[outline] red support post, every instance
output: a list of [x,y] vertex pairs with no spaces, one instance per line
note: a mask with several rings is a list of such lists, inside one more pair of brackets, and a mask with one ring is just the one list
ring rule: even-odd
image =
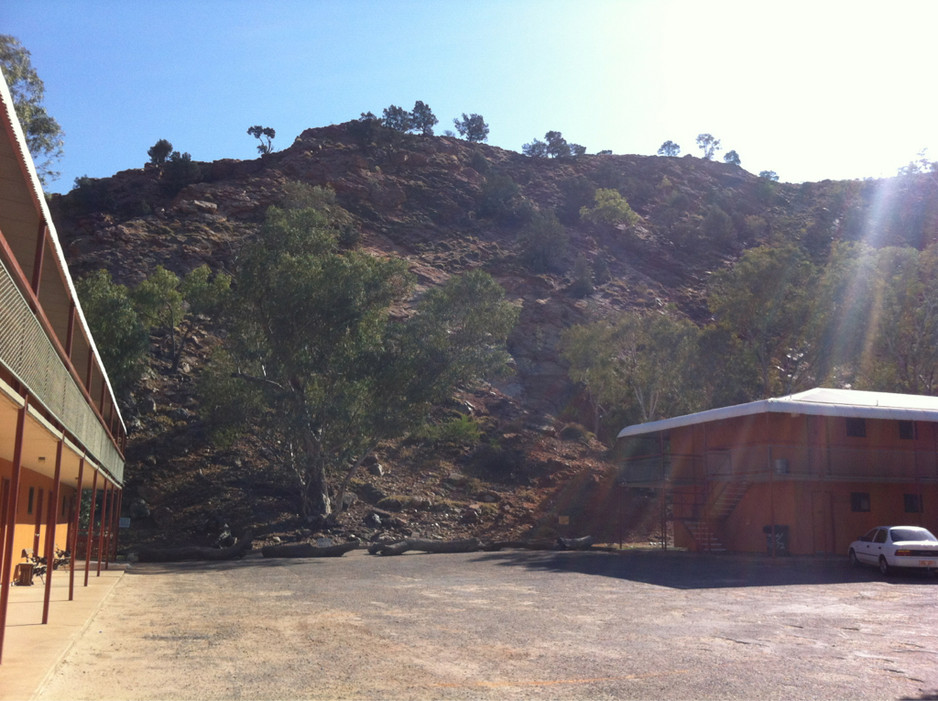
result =
[[97,492],[97,487],[98,471],[95,470],[92,487],[92,499],[89,512],[88,529],[86,540],[86,555],[84,577],[84,587],[88,586],[91,553],[93,538],[94,520]]
[[40,535],[42,520],[42,512],[44,504],[44,490],[39,487],[35,502],[31,505],[35,512],[35,520],[33,538],[33,552],[36,557],[40,557]]
[[105,479],[103,487],[101,513],[101,517],[98,536],[98,552],[96,572],[96,576],[100,578],[101,568],[101,563],[104,549],[105,533],[108,526],[109,506],[109,492],[114,491],[109,489],[109,482]]
[[116,559],[117,543],[118,533],[123,491],[115,485],[116,494],[112,498],[111,516],[109,520],[109,530],[107,536],[107,543],[105,563],[105,570],[109,570],[109,562]]
[[12,471],[7,501],[7,519],[3,549],[3,566],[0,572],[0,663],[2,663],[3,645],[10,591],[14,541],[14,535],[20,478],[22,470],[22,450],[26,416],[29,402],[27,396],[18,414],[14,444]]
[[32,290],[38,298],[41,282],[41,275],[48,233],[48,228],[44,222],[40,224],[37,238],[36,247],[34,256],[32,278],[30,282]]
[[51,583],[54,567],[55,556],[54,545],[58,518],[61,478],[61,467],[64,441],[64,437],[58,441],[56,453],[56,462],[53,489],[49,499],[48,510],[48,516],[46,526],[45,550],[46,568],[44,600],[43,607],[42,624],[48,623],[51,594]]
[[76,489],[76,503],[74,509],[72,525],[72,530],[68,546],[70,555],[69,574],[69,601],[74,600],[74,578],[80,522],[80,516],[82,503],[83,476],[85,461],[84,455],[80,461]]

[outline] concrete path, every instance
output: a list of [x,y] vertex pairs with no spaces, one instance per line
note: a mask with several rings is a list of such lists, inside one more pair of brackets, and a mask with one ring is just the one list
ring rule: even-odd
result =
[[41,624],[45,589],[37,577],[32,586],[11,588],[2,662],[0,666],[0,701],[22,701],[30,698],[89,625],[98,609],[122,577],[124,566],[112,565],[98,576],[94,567],[90,573],[88,587],[84,587],[84,571],[75,570],[74,600],[68,601],[69,577],[66,571],[53,571],[48,624]]

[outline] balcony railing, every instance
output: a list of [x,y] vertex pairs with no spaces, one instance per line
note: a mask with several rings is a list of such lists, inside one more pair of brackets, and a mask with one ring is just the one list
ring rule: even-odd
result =
[[810,448],[788,444],[748,446],[721,451],[711,451],[703,455],[675,454],[647,455],[626,460],[620,471],[619,482],[639,486],[660,483],[703,483],[709,481],[743,480],[750,482],[777,480],[869,481],[876,482],[938,482],[938,453],[928,450],[873,448],[861,448],[831,445]]
[[67,369],[4,265],[0,262],[0,363],[22,383],[35,398],[73,435],[78,439],[96,462],[122,485],[124,464],[121,455],[110,439],[109,434],[88,402],[81,388]]

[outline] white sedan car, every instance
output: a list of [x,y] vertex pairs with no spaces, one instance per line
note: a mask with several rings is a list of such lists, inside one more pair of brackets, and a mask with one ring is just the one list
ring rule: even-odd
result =
[[931,570],[938,567],[938,539],[927,529],[916,526],[881,526],[871,530],[850,545],[848,555],[852,565],[866,564],[877,566],[882,574],[888,574],[891,568],[923,568]]

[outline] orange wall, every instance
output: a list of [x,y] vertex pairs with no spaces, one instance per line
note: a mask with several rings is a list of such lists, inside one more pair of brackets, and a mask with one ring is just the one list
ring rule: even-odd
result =
[[[671,430],[669,440],[672,461],[671,482],[675,520],[698,518],[706,501],[708,470],[710,480],[729,479],[750,483],[745,496],[726,518],[711,525],[722,544],[731,551],[766,552],[764,527],[772,523],[789,526],[789,548],[794,554],[845,553],[850,542],[874,526],[890,524],[920,524],[938,533],[938,424],[915,422],[916,437],[901,439],[897,420],[866,420],[866,437],[847,437],[845,418],[767,413]],[[853,512],[851,501],[853,491],[870,494],[870,511]],[[904,494],[921,494],[925,513],[906,513]],[[675,545],[693,547],[693,540],[684,528],[675,526]],[[792,474],[777,474],[774,463],[781,458],[788,460]],[[836,475],[849,473],[854,478],[849,482]]]
[[[849,543],[875,526],[897,524],[920,525],[938,532],[938,485],[927,485],[842,482],[787,481],[751,485],[744,498],[723,524],[717,535],[729,550],[748,552],[766,552],[766,540],[763,527],[772,523],[789,526],[789,548],[793,554],[846,553]],[[870,496],[870,512],[852,512],[851,496],[852,492],[867,492]],[[922,494],[924,513],[906,513],[904,494]]]
[[[21,555],[23,549],[34,550],[36,541],[35,534],[39,532],[38,553],[43,554],[47,529],[49,503],[54,485],[53,479],[23,468],[20,478],[19,498],[17,508],[12,560],[14,565],[24,561]],[[76,489],[62,486],[56,512],[57,526],[55,532],[54,544],[61,549],[67,549],[68,520],[75,497]],[[0,479],[10,479],[12,472],[12,465],[8,461],[0,460]],[[36,530],[36,521],[41,491],[42,511],[40,529]],[[31,487],[33,491],[32,514],[29,508],[29,494]]]

